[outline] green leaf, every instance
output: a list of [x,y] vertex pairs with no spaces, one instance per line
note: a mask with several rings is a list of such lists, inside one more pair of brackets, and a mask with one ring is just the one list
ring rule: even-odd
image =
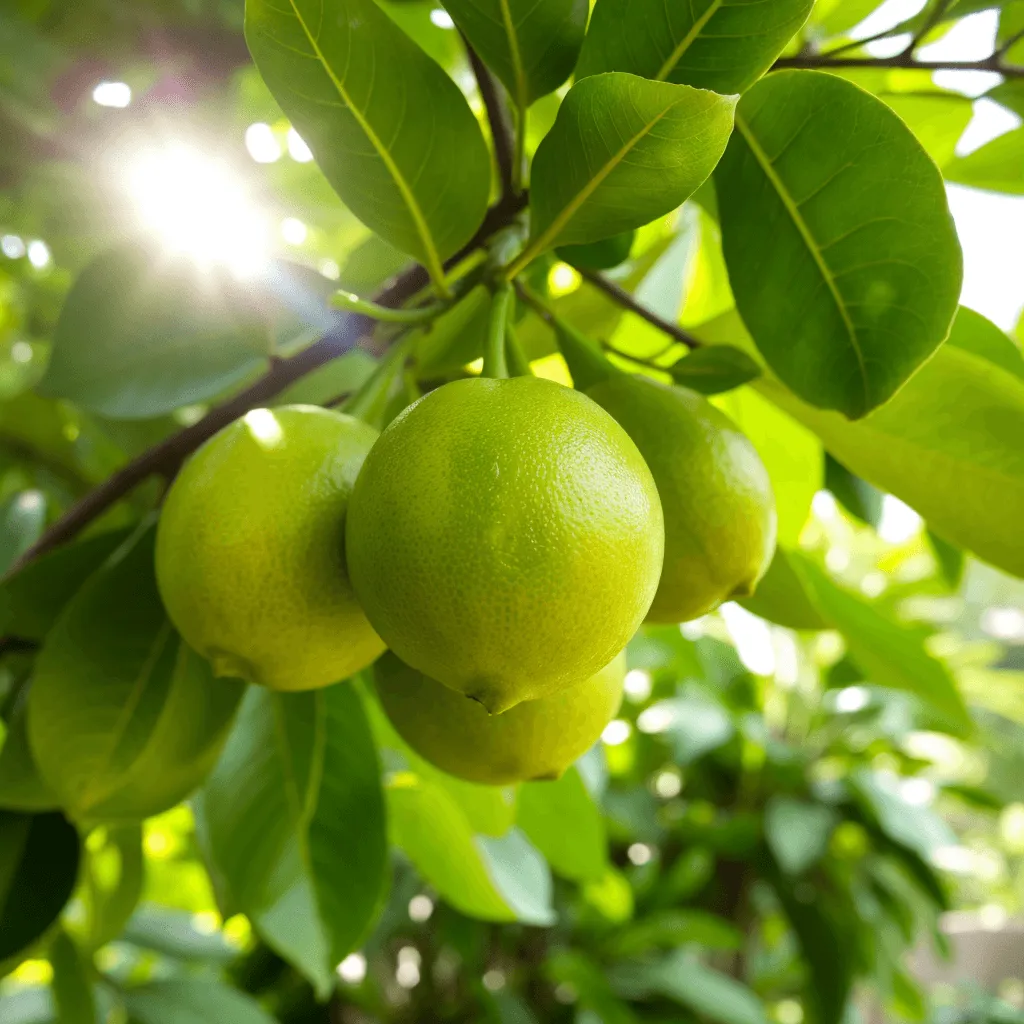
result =
[[588,244],[560,246],[556,250],[556,256],[578,269],[601,270],[613,268],[624,262],[629,256],[637,232],[633,230]]
[[1024,381],[1024,357],[1018,344],[984,316],[967,307],[961,306],[954,320],[947,343],[969,352],[992,363]]
[[0,811],[0,962],[22,952],[43,935],[57,918],[71,894],[76,880],[80,855],[80,841],[76,831],[60,813],[30,815]]
[[573,766],[558,781],[525,783],[519,789],[517,823],[531,841],[549,862],[555,873],[575,881],[597,880],[603,875],[607,865],[607,843],[604,824],[600,810],[589,795],[577,770]]
[[630,957],[642,955],[656,949],[673,949],[684,944],[696,944],[712,950],[733,951],[740,949],[743,943],[743,933],[732,923],[705,910],[669,909],[650,914],[637,923],[620,928],[610,940],[610,952],[616,957]]
[[959,347],[945,344],[892,400],[859,423],[850,423],[838,415],[811,408],[765,377],[756,386],[776,404],[817,433],[831,453],[857,475],[903,500],[922,516],[942,537],[1017,576],[1024,576],[1024,548],[1020,540],[1021,510],[1024,506],[1024,450],[1018,441],[1024,434],[1024,381]]
[[647,78],[685,84],[725,94],[742,92],[765,73],[804,23],[813,6],[813,0],[773,0],[769,3],[747,0],[698,0],[684,4],[664,4],[656,0],[597,0],[577,72],[578,78],[610,71],[624,71]]
[[238,1024],[276,1024],[275,1018],[269,1015],[251,996],[215,981],[196,977],[181,977],[152,982],[124,993],[125,1006],[132,1021],[138,1024]]
[[802,630],[822,630],[830,627],[811,600],[800,578],[793,567],[789,553],[781,545],[776,550],[768,570],[751,597],[742,599],[738,603],[751,612],[767,620],[791,629]]
[[90,847],[86,865],[88,917],[88,945],[90,949],[97,949],[120,936],[133,913],[142,893],[144,874],[141,827],[136,825],[106,830],[105,842],[97,849]]
[[769,799],[765,809],[765,838],[778,864],[787,875],[800,875],[818,861],[826,852],[832,831],[838,820],[836,812],[828,806],[777,794]]
[[46,516],[46,501],[42,492],[34,490],[26,490],[12,496],[0,505],[0,575],[4,574],[9,568],[40,536],[44,528]]
[[976,188],[1002,193],[1024,195],[1024,128],[1018,128],[994,139],[966,156],[956,158],[946,164],[944,170],[946,178],[951,181]]
[[351,211],[381,237],[423,263],[436,283],[444,280],[443,262],[467,241],[484,218],[490,185],[490,157],[480,129],[457,85],[371,0],[337,0],[327,18],[321,0],[246,0],[246,40],[257,67],[280,106],[312,150],[323,173]]
[[672,747],[674,760],[681,766],[687,765],[728,742],[736,732],[734,722],[725,707],[708,693],[695,686],[687,686],[679,696],[654,703],[646,709],[637,721],[641,731],[663,733]]
[[[770,880],[793,930],[808,968],[810,1001],[816,1012],[815,1020],[820,1024],[842,1024],[846,1019],[846,1012],[854,980],[855,952],[850,931],[850,917],[836,910],[827,893],[812,894],[810,899],[797,897],[804,895],[803,888],[791,889],[791,883],[777,876],[777,870],[769,872]],[[797,883],[802,888],[806,883]]]
[[731,129],[735,99],[678,85],[652,82],[630,75],[616,73],[592,77],[576,83],[563,101],[552,129],[539,146],[534,159],[531,182],[531,239],[509,275],[523,268],[534,257],[556,245],[585,244],[636,228],[677,207],[708,177],[722,155]]
[[[471,917],[497,922],[519,920],[534,924],[552,924],[554,919],[550,904],[550,879],[543,862],[516,829],[508,834],[520,861],[507,862],[508,848],[500,846],[501,840],[476,836],[465,815],[452,797],[438,783],[407,773],[391,776],[387,787],[389,818],[392,840],[409,858],[422,876],[452,906]],[[511,880],[509,868],[526,888],[515,893],[504,888]]]
[[153,570],[154,531],[151,527],[85,582],[61,613],[38,655],[28,702],[28,731],[31,748],[42,777],[74,819],[133,821],[166,810],[189,794],[211,769],[225,738],[244,687],[240,681],[215,678],[208,664],[179,639],[166,617],[158,595]]
[[883,494],[876,488],[851,472],[831,455],[826,454],[825,473],[825,486],[849,513],[866,524],[877,530],[882,517]]
[[912,693],[943,716],[951,728],[962,734],[968,734],[973,728],[971,717],[950,670],[927,652],[921,631],[895,622],[869,603],[834,584],[817,565],[801,555],[792,554],[792,564],[813,602],[827,621],[844,634],[849,654],[875,684]]
[[656,962],[623,965],[612,970],[612,984],[625,998],[642,999],[651,995],[659,995],[674,1001],[707,1019],[722,1024],[768,1024],[762,1002],[747,986],[702,964],[683,951],[679,951]]
[[48,957],[53,969],[52,990],[60,1024],[96,1024],[96,1008],[89,971],[91,966],[83,953],[63,929],[58,930],[49,948]]
[[946,338],[961,287],[962,259],[939,172],[906,126],[878,99],[834,75],[808,71],[782,71],[761,81],[743,97],[736,115],[737,130],[716,173],[725,256],[739,312],[773,371],[797,394],[810,404],[860,417],[889,399]]
[[444,5],[461,31],[479,55],[503,83],[517,109],[524,110],[538,98],[554,90],[568,78],[576,63],[585,33],[589,8],[587,0],[445,0]]
[[729,415],[753,443],[769,473],[776,504],[779,543],[791,547],[796,547],[809,514],[813,498],[822,485],[823,458],[821,444],[811,431],[777,409],[751,388],[743,387],[716,398],[713,402]]
[[7,734],[0,753],[0,806],[7,809],[38,812],[58,809],[59,799],[41,778],[29,745],[26,716],[27,706],[27,693],[23,691],[19,696],[7,722]]
[[866,813],[889,838],[900,845],[908,848],[927,862],[938,848],[956,845],[957,838],[945,821],[927,807],[908,803],[896,790],[893,783],[880,774],[861,767],[850,776],[849,785]]
[[951,589],[957,589],[962,581],[965,567],[966,558],[963,550],[949,543],[929,528],[927,534],[927,539],[938,564],[943,578]]
[[238,721],[220,760],[197,799],[197,829],[214,874],[224,881],[229,903],[246,914],[264,941],[305,975],[323,998],[334,986],[333,968],[362,940],[378,911],[387,874],[384,806],[377,755],[359,695],[350,683],[340,683],[322,690],[288,695],[251,687],[242,704]]
[[193,923],[193,913],[175,910],[155,904],[143,904],[133,914],[120,935],[123,941],[144,949],[153,951],[176,960],[226,964],[238,957],[240,950],[228,943],[220,932],[198,931]]
[[200,402],[236,384],[263,366],[269,353],[265,330],[244,307],[256,301],[253,293],[244,304],[238,285],[202,271],[182,258],[156,257],[148,247],[135,242],[121,244],[100,255],[81,272],[68,294],[55,330],[51,359],[38,392],[70,400],[85,408],[112,418],[139,419],[157,416],[183,405]]
[[64,607],[82,585],[129,536],[130,530],[118,530],[104,533],[78,543],[59,548],[35,560],[0,584],[0,631],[28,639],[42,641]]
[[728,392],[759,377],[761,372],[759,365],[742,350],[728,346],[715,346],[698,348],[671,366],[669,372],[676,383],[706,395]]

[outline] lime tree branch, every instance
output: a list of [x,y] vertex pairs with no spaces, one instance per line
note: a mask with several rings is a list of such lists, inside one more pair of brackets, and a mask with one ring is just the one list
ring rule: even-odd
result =
[[622,307],[640,317],[676,341],[685,345],[691,350],[701,347],[701,342],[685,329],[663,318],[639,302],[634,296],[598,272],[580,269],[581,276],[592,285]]
[[774,65],[775,69],[790,68],[826,70],[848,68],[871,68],[933,71],[979,71],[994,72],[1009,78],[1024,78],[1024,67],[1005,63],[999,52],[981,60],[969,61],[959,61],[943,60],[933,61],[916,59],[912,53],[904,52],[893,57],[881,58],[867,56],[843,57],[834,57],[827,55],[804,54],[780,59]]
[[463,41],[486,111],[491,133],[503,196],[510,196],[516,191],[514,169],[516,158],[516,146],[515,135],[508,109],[496,79],[477,54],[464,35]]
[[[310,346],[291,357],[274,361],[266,373],[248,388],[212,409],[199,421],[164,440],[135,458],[74,504],[44,532],[41,538],[12,565],[13,571],[74,538],[88,525],[152,475],[173,475],[188,456],[218,431],[249,411],[269,402],[297,380],[351,350],[373,330],[373,321],[359,313],[340,314],[337,324]],[[476,234],[445,266],[454,266],[476,249],[498,230],[508,225],[527,202],[525,196],[507,196],[491,208]],[[395,308],[403,305],[430,283],[427,274],[422,266],[414,266],[397,277],[373,298],[378,305]]]

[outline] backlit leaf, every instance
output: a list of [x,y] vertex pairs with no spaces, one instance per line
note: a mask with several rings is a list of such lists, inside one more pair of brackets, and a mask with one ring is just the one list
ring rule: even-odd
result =
[[587,0],[445,0],[444,6],[479,55],[503,83],[516,107],[523,110],[539,97],[554,90],[568,78],[575,66],[586,28],[589,10]]
[[490,159],[479,125],[452,79],[370,0],[337,0],[327,6],[319,0],[246,0],[246,39],[256,64],[274,97],[312,150],[323,173],[351,211],[388,242],[422,262],[437,282],[443,279],[442,262],[468,240],[484,217],[490,184]]
[[555,124],[536,152],[531,179],[531,240],[518,265],[553,246],[593,242],[641,226],[681,204],[711,173],[721,156],[731,129],[735,98],[682,86],[648,81],[632,75],[616,73],[587,78],[575,84],[561,105]]
[[810,71],[783,71],[762,80],[745,95],[736,113],[737,130],[716,174],[725,256],[739,313],[770,366],[793,391],[812,404],[858,418],[889,399],[944,340],[957,306],[963,264],[940,174],[907,127],[879,100],[836,76]]
[[63,610],[39,652],[28,702],[28,736],[41,775],[73,818],[91,820],[136,820],[169,808],[189,794],[210,771],[224,741],[244,686],[240,681],[215,678],[207,662],[181,641],[168,621],[158,595],[153,570],[153,532],[150,528],[87,581]]
[[1024,128],[1018,128],[997,137],[966,156],[956,158],[945,165],[944,172],[947,179],[957,183],[995,192],[1019,195],[1024,195]]
[[686,3],[666,4],[656,0],[597,0],[577,72],[578,78],[610,71],[628,72],[647,78],[685,84],[726,94],[742,92],[764,74],[804,23],[813,5],[813,0],[700,0]]
[[342,683],[309,693],[279,694],[253,686],[245,696],[236,726],[221,758],[197,799],[197,828],[213,872],[222,880],[230,903],[246,914],[265,942],[303,973],[323,997],[332,989],[334,968],[361,940],[376,916],[387,875],[384,805],[377,756],[359,695],[350,683]]

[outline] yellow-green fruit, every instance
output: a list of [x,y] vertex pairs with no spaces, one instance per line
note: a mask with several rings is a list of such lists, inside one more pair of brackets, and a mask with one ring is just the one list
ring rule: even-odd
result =
[[647,461],[658,487],[665,519],[665,553],[660,585],[646,620],[671,624],[697,618],[727,599],[750,595],[771,561],[776,539],[776,512],[769,476],[753,445],[728,417],[695,392],[662,384],[634,375],[618,374],[587,389],[588,393],[623,426]]
[[625,431],[589,397],[547,380],[522,376],[511,380],[471,379],[445,385],[413,404],[386,428],[365,462],[351,499],[347,528],[348,561],[354,588],[374,628],[402,660],[449,687],[476,698],[492,713],[504,712],[521,701],[540,698],[592,676],[621,650],[641,623],[657,588],[664,543],[661,507],[651,473]]
[[594,744],[621,704],[626,665],[625,651],[589,679],[544,698],[522,702],[500,715],[489,715],[482,705],[410,668],[389,652],[376,663],[374,671],[378,696],[394,728],[417,753],[449,774],[477,783],[500,785],[535,779],[555,779]]
[[273,689],[290,691],[319,688],[343,679],[372,662],[385,647],[363,614],[349,582],[344,555],[344,525],[353,484],[367,454],[378,435],[372,427],[340,413],[308,406],[253,410],[218,433],[193,455],[176,479],[165,502],[158,529],[156,553],[157,582],[169,616],[187,642],[211,661],[218,675],[237,676]]

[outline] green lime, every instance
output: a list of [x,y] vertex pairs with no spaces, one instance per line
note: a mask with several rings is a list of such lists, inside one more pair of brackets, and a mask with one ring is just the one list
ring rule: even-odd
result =
[[169,616],[187,642],[211,661],[218,675],[236,676],[279,690],[317,689],[347,677],[373,661],[384,647],[361,611],[349,581],[344,558],[344,524],[353,484],[378,431],[354,418],[308,405],[254,410],[216,434],[194,454],[177,477],[165,502],[158,529],[156,555],[157,581]]
[[417,753],[447,773],[474,782],[495,785],[538,779],[556,779],[596,741],[621,704],[626,662],[624,651],[591,678],[541,699],[524,701],[500,715],[489,715],[482,705],[410,668],[388,651],[374,666],[377,694],[394,728]]
[[347,529],[347,550],[352,583],[373,627],[402,660],[449,687],[476,698],[494,714],[589,678],[623,648],[645,616],[657,587],[663,552],[662,514],[654,481],[636,446],[610,416],[586,396],[547,380],[522,376],[510,380],[472,379],[446,384],[407,408],[382,434],[365,462],[351,499]]
[[657,485],[665,517],[665,553],[660,585],[646,620],[673,624],[703,615],[727,599],[750,595],[769,566],[775,546],[777,518],[769,475],[752,444],[727,416],[693,391],[664,385],[636,375],[618,374],[587,389],[587,393],[623,426],[647,461]]

